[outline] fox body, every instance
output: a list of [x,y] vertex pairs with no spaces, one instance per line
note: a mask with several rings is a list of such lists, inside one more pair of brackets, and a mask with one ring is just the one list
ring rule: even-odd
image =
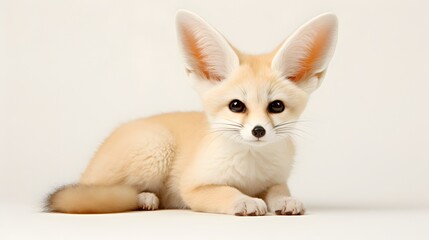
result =
[[221,34],[196,15],[187,11],[179,11],[176,17],[178,37],[185,59],[186,70],[203,102],[204,112],[172,113],[159,115],[130,122],[118,128],[109,136],[96,153],[83,174],[78,184],[62,187],[48,197],[48,208],[53,211],[69,213],[104,213],[137,210],[155,210],[161,208],[188,208],[197,211],[241,215],[263,215],[270,211],[282,215],[298,215],[304,213],[304,205],[290,195],[286,182],[293,163],[294,147],[291,137],[299,117],[306,105],[310,93],[320,85],[335,47],[337,30],[337,20],[333,14],[323,14],[309,21],[271,53],[260,55],[250,55],[242,53],[230,45]]

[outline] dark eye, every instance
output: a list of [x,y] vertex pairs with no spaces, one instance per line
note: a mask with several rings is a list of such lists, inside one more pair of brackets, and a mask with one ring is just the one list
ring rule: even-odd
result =
[[233,112],[237,113],[241,113],[245,111],[246,109],[245,104],[239,100],[235,99],[231,101],[229,105],[229,109]]
[[271,113],[280,113],[284,111],[285,107],[282,101],[278,100],[276,100],[274,101],[270,103],[269,103],[268,107],[268,111]]

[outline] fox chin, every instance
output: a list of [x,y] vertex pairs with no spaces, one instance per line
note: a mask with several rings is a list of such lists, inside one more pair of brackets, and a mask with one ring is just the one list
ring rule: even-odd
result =
[[335,15],[328,13],[317,16],[299,28],[271,53],[257,55],[251,55],[241,52],[234,47],[216,30],[201,18],[192,12],[181,10],[176,14],[177,32],[180,47],[184,56],[186,71],[202,101],[204,112],[186,112],[162,114],[130,122],[119,127],[108,137],[98,150],[81,177],[78,183],[62,187],[53,192],[47,199],[47,209],[54,212],[73,213],[110,213],[137,210],[178,209],[191,209],[195,211],[243,216],[259,216],[271,212],[280,215],[302,215],[305,211],[302,203],[291,195],[287,185],[287,180],[294,160],[294,145],[291,138],[310,95],[321,83],[335,48],[337,36],[337,19]]

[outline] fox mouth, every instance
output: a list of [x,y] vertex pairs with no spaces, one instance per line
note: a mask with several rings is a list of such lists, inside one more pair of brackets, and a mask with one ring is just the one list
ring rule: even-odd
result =
[[260,146],[265,145],[269,143],[269,141],[264,140],[260,139],[248,140],[242,139],[242,141],[240,142],[247,144],[247,145]]

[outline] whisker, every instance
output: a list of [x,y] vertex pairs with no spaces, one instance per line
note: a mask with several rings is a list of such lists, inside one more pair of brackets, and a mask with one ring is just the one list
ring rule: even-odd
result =
[[230,120],[225,120],[232,124],[234,124],[238,126],[243,127],[244,125],[240,123]]
[[303,137],[303,136],[297,133],[293,132],[278,132],[278,135],[292,135],[296,136]]
[[309,122],[307,121],[299,120],[295,120],[293,121],[289,121],[281,123],[275,126],[274,129],[277,128],[278,128],[289,125],[294,125],[298,123]]
[[233,127],[213,127],[210,129],[233,129],[238,130],[241,128]]
[[[231,131],[211,131],[207,134],[210,135],[208,134],[213,134],[214,136],[211,140],[211,142],[215,141],[218,138],[225,135],[226,134],[230,132],[233,132]],[[230,135],[232,134],[227,134]]]
[[211,141],[213,141],[217,139],[222,136],[228,141],[232,139],[230,138],[235,138],[239,136],[239,131],[240,133],[241,128],[239,124],[225,123],[214,123],[211,125],[220,125],[217,127],[213,127],[209,130],[209,134],[214,134],[214,136]]
[[214,130],[216,131],[211,131],[211,133],[232,133],[237,132],[239,131],[233,130]]
[[289,124],[284,124],[280,125],[280,123],[277,128],[274,128],[275,133],[279,136],[281,137],[286,136],[299,137],[303,138],[304,137],[300,134],[308,134],[307,132],[301,129],[294,127],[287,125]]
[[225,130],[227,131],[228,130],[238,131],[241,129],[237,128],[227,127],[220,128],[221,127],[217,128],[212,128],[209,130],[222,130],[220,131]]
[[293,138],[297,137],[302,138],[304,137],[300,135],[292,132],[284,132],[279,134],[278,135],[278,136],[283,137],[288,137]]
[[241,126],[237,124],[227,123],[213,123],[213,125],[224,125],[237,127],[241,127]]
[[278,128],[274,130],[277,131],[296,131],[309,135],[307,134],[309,133],[304,130],[299,128],[285,127],[281,127],[283,128]]

